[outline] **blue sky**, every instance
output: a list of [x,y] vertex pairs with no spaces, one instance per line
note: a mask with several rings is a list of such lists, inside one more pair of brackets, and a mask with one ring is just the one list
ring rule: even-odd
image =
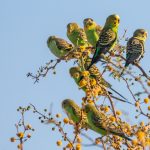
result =
[[[45,107],[49,108],[50,103],[53,102],[53,112],[61,112],[65,116],[61,109],[61,101],[66,98],[71,98],[77,101],[78,105],[81,101],[81,97],[83,96],[83,92],[79,90],[73,81],[69,76],[68,70],[72,63],[62,63],[57,68],[57,77],[49,73],[47,77],[40,80],[39,84],[33,84],[33,81],[25,76],[30,71],[35,73],[39,66],[43,65],[51,59],[56,59],[49,51],[46,44],[46,41],[49,35],[56,35],[66,39],[66,25],[70,22],[77,22],[81,25],[84,18],[89,17],[93,18],[98,24],[103,25],[107,16],[114,13],[120,14],[121,22],[119,30],[119,35],[123,34],[124,29],[128,29],[127,36],[131,36],[134,30],[138,28],[145,28],[150,34],[150,24],[149,22],[150,18],[149,11],[150,1],[146,0],[141,1],[133,0],[112,0],[114,1],[106,0],[74,0],[76,1],[68,0],[45,0],[41,1],[33,0],[12,0],[14,1],[6,0],[0,0],[0,46],[1,55],[0,56],[0,66],[1,70],[0,77],[0,88],[1,92],[0,97],[1,103],[0,116],[1,120],[0,131],[1,138],[0,143],[1,150],[16,150],[16,145],[9,142],[9,138],[15,134],[15,130],[14,123],[18,121],[19,117],[16,111],[17,106],[25,106],[31,103],[35,104],[41,111]],[[36,131],[30,141],[25,144],[25,150],[34,149],[38,150],[55,149],[62,149],[57,147],[55,143],[62,136],[57,132],[52,132],[49,126],[42,125],[34,115],[27,115],[26,120],[32,124]],[[150,47],[149,37],[146,43],[146,51],[145,56],[141,63],[147,72],[148,71],[150,54],[149,51]],[[121,91],[127,94],[122,87],[119,87]],[[95,137],[95,133],[91,132],[89,133]],[[119,88],[116,83],[115,89]],[[141,120],[144,120],[145,118],[141,116]],[[82,148],[86,150],[89,148]],[[111,84],[114,84],[113,80]],[[95,146],[93,149],[97,149]]]

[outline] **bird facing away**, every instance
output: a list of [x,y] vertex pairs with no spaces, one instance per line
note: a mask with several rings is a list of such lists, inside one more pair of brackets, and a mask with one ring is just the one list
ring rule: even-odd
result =
[[97,42],[99,38],[100,32],[102,31],[102,27],[99,25],[97,25],[97,24],[94,20],[90,18],[85,18],[87,19],[84,19],[83,23],[85,32],[89,43],[93,46],[95,47]]
[[103,113],[97,110],[97,109],[94,105],[90,104],[86,104],[88,105],[85,105],[84,111],[87,113],[88,123],[92,129],[93,130],[98,133],[102,135],[103,136],[107,135],[107,133],[114,135],[116,135],[123,138],[127,140],[132,140],[123,134],[125,133],[122,133],[114,129],[112,131],[111,127],[105,127],[104,124],[106,119],[106,115]]
[[114,47],[116,43],[118,35],[118,29],[120,21],[120,17],[118,15],[114,14],[107,17],[106,22],[100,34],[99,39],[96,44],[96,49],[92,59],[91,63],[88,67],[87,69],[88,71],[90,67],[94,64],[98,62],[103,56],[104,55],[108,52],[110,52]]
[[69,119],[70,119],[76,124],[80,123],[82,128],[87,128],[89,127],[87,123],[87,119],[86,115],[81,109],[74,101],[69,99],[66,99],[62,101],[62,107],[65,111]]
[[129,64],[133,64],[134,62],[138,62],[142,59],[140,58],[143,58],[144,54],[145,50],[144,52],[145,42],[147,38],[147,34],[148,35],[146,30],[142,29],[138,29],[133,33],[133,37],[131,37],[127,43],[126,52],[126,60],[124,68],[121,74],[122,75],[124,71],[129,65]]
[[57,57],[60,58],[64,56],[68,53],[73,49],[73,45],[69,43],[63,39],[59,38],[55,36],[50,36],[47,41],[47,45],[52,53]]
[[67,26],[67,36],[70,41],[76,46],[85,46],[85,47],[89,46],[89,44],[84,30],[81,28],[80,27],[77,23],[69,23]]

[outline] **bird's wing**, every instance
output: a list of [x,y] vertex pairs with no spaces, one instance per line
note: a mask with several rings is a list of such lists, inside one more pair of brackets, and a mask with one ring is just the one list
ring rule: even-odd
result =
[[142,41],[138,39],[134,38],[132,38],[128,41],[126,51],[126,58],[128,63],[133,63],[133,62],[141,57],[142,54],[143,56],[144,50],[144,45]]
[[99,128],[103,128],[102,125],[102,120],[104,120],[103,115],[102,114],[98,112],[97,114],[93,114],[91,119],[92,119],[93,124],[97,127]]
[[110,45],[115,41],[117,37],[115,32],[114,32],[110,29],[106,30],[105,29],[102,33],[101,31],[100,37],[97,43],[97,46],[106,46]]
[[84,29],[80,28],[79,31],[79,35],[81,38],[82,39],[86,41],[87,41],[87,39]]
[[96,79],[99,85],[100,84],[101,84],[107,87],[111,87],[111,86],[102,76],[102,75],[99,70],[94,64],[89,70],[91,76],[95,78],[96,78]]
[[97,25],[96,27],[96,31],[99,35],[101,33],[102,29],[103,28],[99,25]]
[[80,107],[75,106],[73,107],[72,107],[75,117],[76,115],[79,119],[81,116],[81,111]]
[[57,47],[60,49],[62,49],[69,50],[73,48],[73,45],[68,43],[68,42],[62,39],[57,39],[56,42]]

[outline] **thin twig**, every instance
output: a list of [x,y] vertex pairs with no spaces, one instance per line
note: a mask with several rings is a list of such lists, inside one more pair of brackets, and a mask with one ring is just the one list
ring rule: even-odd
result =
[[72,142],[70,140],[66,135],[63,129],[59,123],[60,122],[58,122],[55,120],[51,118],[51,119],[48,117],[39,112],[33,104],[29,104],[33,107],[34,111],[35,112],[43,117],[48,120],[50,120],[50,122],[55,124],[59,129],[59,130],[62,135],[71,145],[73,149],[71,150],[75,150],[75,149]]
[[[132,96],[135,101],[136,103],[137,101],[131,89],[130,88],[130,87],[126,79],[122,77],[122,78],[125,82],[129,91],[130,92]],[[140,113],[149,118],[150,116],[149,115],[144,113],[142,110],[140,106],[139,105]]]
[[[139,71],[141,71],[143,76],[147,78],[149,81],[150,79],[150,78],[141,66],[136,62],[135,62],[132,64],[141,70]],[[122,58],[122,60],[126,61],[126,59],[121,55],[117,54],[114,56]]]

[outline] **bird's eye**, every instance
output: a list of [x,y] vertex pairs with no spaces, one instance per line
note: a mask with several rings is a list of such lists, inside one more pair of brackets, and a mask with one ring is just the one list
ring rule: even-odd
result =
[[64,102],[63,105],[66,105],[66,102]]
[[93,22],[93,19],[90,20]]
[[143,35],[146,33],[142,32],[140,33]]

